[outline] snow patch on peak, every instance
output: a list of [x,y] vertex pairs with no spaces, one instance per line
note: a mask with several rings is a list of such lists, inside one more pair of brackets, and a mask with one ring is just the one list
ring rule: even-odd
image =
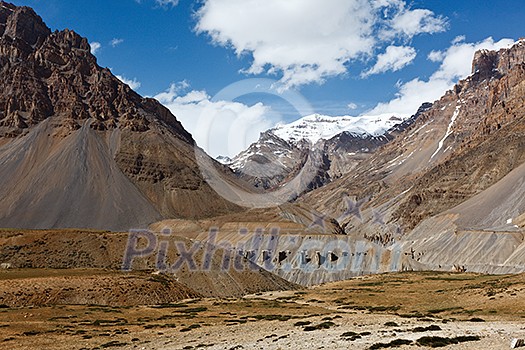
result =
[[289,124],[278,124],[275,128],[271,129],[272,133],[284,140],[294,143],[304,140],[314,144],[323,139],[327,140],[343,132],[348,132],[355,135],[368,136],[366,135],[378,136],[383,135],[388,129],[401,122],[405,119],[389,114],[385,114],[374,116],[361,116],[357,117],[349,116],[337,116],[335,117],[317,114],[313,114],[302,118]]
[[224,156],[220,155],[216,157],[216,159],[217,161],[223,164],[228,165],[231,163],[232,163],[232,159],[230,157],[226,156]]

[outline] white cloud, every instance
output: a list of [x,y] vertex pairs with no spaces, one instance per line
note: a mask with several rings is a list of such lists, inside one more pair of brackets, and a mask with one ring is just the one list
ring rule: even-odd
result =
[[136,90],[141,87],[141,83],[135,79],[135,78],[131,80],[124,77],[120,75],[115,75],[119,80],[128,85],[131,89]]
[[455,37],[452,42],[452,44],[457,44],[461,42],[464,42],[466,40],[466,36],[465,35],[462,35]]
[[124,41],[123,39],[119,38],[115,38],[110,41],[110,45],[113,47],[115,47],[123,43]]
[[155,0],[156,4],[162,7],[167,7],[169,6],[174,7],[178,5],[179,1],[180,0]]
[[415,48],[408,46],[387,46],[385,53],[378,55],[377,61],[375,65],[367,71],[362,74],[363,78],[364,77],[375,74],[383,73],[389,71],[397,71],[403,68],[412,62],[415,58],[417,54]]
[[490,37],[480,42],[474,43],[469,43],[463,42],[464,38],[454,40],[449,48],[443,51],[432,51],[428,58],[442,63],[437,71],[432,74],[428,80],[421,80],[417,78],[405,83],[400,84],[396,98],[386,103],[380,103],[372,110],[365,114],[372,115],[388,113],[395,114],[402,116],[409,116],[413,114],[423,102],[433,102],[441,97],[445,92],[453,87],[459,79],[465,78],[471,74],[471,70],[472,60],[475,52],[482,49],[497,50],[501,48],[508,47],[515,42],[511,39],[502,39],[496,42]]
[[98,42],[91,42],[90,45],[91,49],[91,53],[94,55],[98,52],[102,45]]
[[176,84],[172,84],[168,90],[155,96],[154,97],[167,107],[193,136],[199,146],[214,158],[220,155],[232,157],[245,149],[259,138],[260,133],[272,127],[278,122],[272,114],[270,108],[260,103],[250,106],[238,102],[224,101],[214,101],[205,91],[193,90],[187,92],[189,85],[186,81]]
[[356,60],[367,61],[386,46],[393,45],[398,41],[404,41],[422,33],[432,33],[443,31],[446,27],[445,20],[424,9],[410,9],[404,0],[334,0],[328,1],[308,0],[204,0],[202,6],[197,12],[196,32],[208,34],[214,44],[234,49],[237,55],[250,54],[252,61],[251,66],[244,71],[251,74],[276,74],[280,76],[280,82],[287,88],[312,83],[323,83],[327,78],[347,73],[349,64]]
[[353,110],[357,109],[358,107],[358,105],[354,103],[349,103],[347,106],[348,109]]
[[436,51],[434,50],[429,53],[427,58],[431,61],[434,62],[442,62],[445,57],[445,56],[444,52],[440,51]]
[[428,33],[432,34],[444,31],[446,28],[446,21],[441,17],[436,17],[432,11],[424,9],[418,9],[410,10],[404,9],[398,12],[390,22],[391,29],[386,29],[382,34],[387,38],[393,37],[397,34],[401,34],[409,38],[410,38],[423,33]]
[[490,37],[476,43],[468,43],[454,40],[452,45],[448,49],[443,52],[443,56],[442,63],[439,69],[432,75],[431,79],[445,79],[451,81],[466,77],[471,74],[472,62],[475,52],[482,49],[493,50],[498,50],[502,48],[511,46],[515,41],[512,39],[502,39],[496,42]]

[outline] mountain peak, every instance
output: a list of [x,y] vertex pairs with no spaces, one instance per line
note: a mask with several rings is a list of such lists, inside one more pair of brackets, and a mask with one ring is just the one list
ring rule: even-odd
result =
[[351,116],[329,116],[318,114],[312,114],[304,117],[288,124],[281,124],[270,130],[274,134],[284,140],[295,143],[305,140],[313,144],[317,143],[320,139],[328,140],[341,133],[346,132],[356,135],[367,136],[378,136],[382,135],[393,126],[402,122],[403,118],[387,114],[375,116],[361,116],[357,117]]
[[143,98],[117,79],[108,69],[98,66],[96,58],[91,54],[88,40],[70,29],[52,32],[30,7],[18,7],[5,2],[0,2],[0,39],[1,57],[0,72],[3,78],[0,82],[0,89],[6,93],[0,94],[0,136],[10,135],[14,137],[24,134],[30,128],[51,117],[65,129],[65,135],[80,128],[87,120],[92,129],[100,131],[118,129],[128,129],[135,132],[148,131],[153,123],[162,122],[170,126],[177,136],[193,145],[193,138],[167,109],[155,100]]
[[46,26],[41,17],[36,14],[33,9],[24,6],[22,7],[18,7],[4,1],[0,1],[0,35],[3,37],[8,37],[12,39],[18,39],[23,41],[32,46],[39,43],[43,42],[47,36],[51,33],[50,29]]
[[122,230],[140,227],[166,217],[200,218],[240,210],[212,190],[203,177],[196,158],[193,138],[170,111],[154,99],[142,97],[114,76],[109,69],[100,67],[90,51],[88,40],[69,29],[52,32],[30,8],[14,6],[0,1],[0,124],[0,179],[0,194],[5,200],[0,205],[0,224],[5,227],[43,228],[60,227],[83,227]]

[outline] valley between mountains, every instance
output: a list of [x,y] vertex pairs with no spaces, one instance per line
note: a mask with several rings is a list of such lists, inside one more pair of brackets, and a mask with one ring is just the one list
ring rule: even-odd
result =
[[176,117],[156,99],[141,96],[97,62],[87,39],[71,30],[51,31],[33,9],[0,1],[0,228],[0,344],[11,349],[63,349],[199,349],[307,348],[315,343],[320,348],[352,349],[409,348],[506,349],[513,338],[523,337],[525,251],[525,39],[498,51],[479,50],[472,61],[472,72],[436,101],[427,101],[408,118],[393,115],[332,117],[316,114],[264,131],[258,140],[233,158],[213,159],[204,152]]

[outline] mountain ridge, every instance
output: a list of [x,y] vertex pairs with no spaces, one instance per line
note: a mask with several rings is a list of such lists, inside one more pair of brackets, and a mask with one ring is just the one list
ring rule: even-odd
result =
[[[0,204],[0,226],[19,228],[60,228],[75,227],[120,230],[142,227],[164,218],[201,218],[241,211],[240,208],[219,196],[205,181],[195,157],[196,146],[192,137],[170,111],[154,99],[142,97],[115,77],[107,68],[101,68],[91,53],[88,41],[71,30],[51,31],[34,11],[27,7],[17,7],[2,1],[0,8],[0,72],[3,78],[0,83],[0,157],[2,161],[0,191],[8,199]],[[228,178],[228,170],[216,163],[220,172]]]
[[267,190],[271,190],[284,185],[304,168],[305,164],[309,164],[310,171],[317,173],[303,188],[299,196],[313,189],[321,187],[351,171],[359,162],[368,157],[378,148],[392,140],[394,135],[407,127],[416,120],[425,108],[429,108],[430,104],[425,103],[416,114],[407,118],[401,118],[388,114],[377,116],[365,116],[355,117],[349,116],[333,117],[316,114],[306,116],[288,124],[281,124],[262,133],[258,141],[254,143],[227,163],[239,177],[251,183],[256,187]]
[[[396,222],[408,232],[423,220],[455,206],[490,187],[523,162],[524,158],[520,156],[524,103],[525,42],[519,41],[508,49],[502,49],[498,52],[478,51],[474,57],[472,75],[462,80],[439,100],[403,133],[359,166],[352,178],[348,175],[325,188],[322,200],[313,193],[308,195],[312,204],[322,202],[330,212],[336,214],[345,210],[336,198],[345,193],[351,193],[359,198],[370,197],[362,210],[387,211],[386,219]],[[348,221],[347,231],[371,231],[370,222],[359,223],[353,218]],[[395,204],[387,204],[395,198]]]
[[313,146],[321,139],[328,140],[344,132],[360,136],[380,136],[384,134],[395,125],[403,121],[403,118],[399,118],[392,114],[387,114],[376,116],[330,116],[318,114],[313,114],[301,118],[293,122],[286,124],[280,124],[268,131],[288,142],[298,143],[302,140],[308,140]]

